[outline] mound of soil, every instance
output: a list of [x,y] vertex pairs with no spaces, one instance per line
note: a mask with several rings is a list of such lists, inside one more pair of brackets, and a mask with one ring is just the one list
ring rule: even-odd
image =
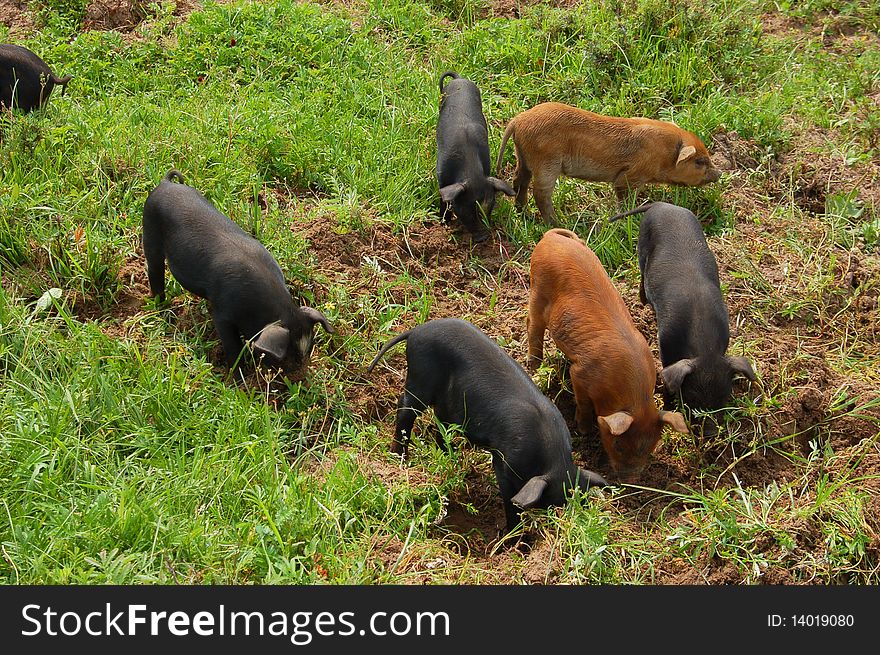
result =
[[144,0],[91,0],[86,10],[82,25],[85,30],[114,30],[122,32],[131,31],[147,17],[149,12],[149,4]]
[[481,12],[481,16],[490,16],[502,18],[520,18],[522,9],[534,5],[543,4],[557,8],[572,8],[579,4],[581,0],[489,0],[488,7]]
[[0,0],[0,23],[6,26],[9,30],[11,36],[24,36],[33,31],[34,27],[34,23],[32,14],[28,6],[28,0]]
[[712,160],[715,166],[721,170],[756,170],[760,164],[762,152],[759,145],[752,140],[744,139],[735,131],[721,132],[714,135],[712,141]]
[[[82,24],[83,30],[112,30],[124,33],[132,32],[138,25],[154,16],[150,0],[91,0],[86,9]],[[200,2],[196,0],[176,0],[175,8],[172,14],[176,17],[183,17],[200,8]]]

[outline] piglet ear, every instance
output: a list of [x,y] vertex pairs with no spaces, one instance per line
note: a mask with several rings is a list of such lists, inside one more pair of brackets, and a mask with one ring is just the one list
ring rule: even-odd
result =
[[578,468],[577,473],[577,485],[582,491],[586,491],[591,487],[601,487],[608,486],[607,481],[600,475],[592,471],[581,468]]
[[513,504],[523,509],[527,509],[535,506],[538,504],[545,489],[548,485],[546,478],[537,476],[530,479],[511,500]]
[[682,359],[662,369],[661,373],[661,377],[668,391],[673,394],[677,393],[681,388],[684,378],[694,370],[694,359]]
[[320,323],[326,332],[333,334],[334,330],[325,316],[319,311],[310,307],[300,307],[302,314],[310,320],[313,324]]
[[514,191],[506,182],[495,177],[491,176],[487,178],[489,183],[493,186],[496,192],[501,192],[506,195],[511,197],[515,195]]
[[696,149],[693,145],[688,145],[683,147],[680,149],[676,163],[676,167],[677,166],[686,161],[692,157],[696,154]]
[[660,422],[668,425],[674,429],[674,430],[683,434],[689,434],[689,430],[683,416],[679,412],[661,411],[659,413],[659,418]]
[[270,355],[279,361],[284,359],[287,353],[290,342],[289,330],[277,323],[273,323],[264,327],[263,329],[257,336],[253,343],[254,347],[258,352]]
[[444,203],[452,203],[459,194],[464,191],[466,187],[465,183],[454,183],[440,188],[440,196]]
[[633,422],[633,416],[625,412],[621,411],[607,416],[599,416],[597,420],[605,423],[612,435],[618,436],[626,432]]
[[756,381],[757,377],[749,361],[743,357],[726,357],[727,360],[734,374],[739,373],[743,375],[751,381]]

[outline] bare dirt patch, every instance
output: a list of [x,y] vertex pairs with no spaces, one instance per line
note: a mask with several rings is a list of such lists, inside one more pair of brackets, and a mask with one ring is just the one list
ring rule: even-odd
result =
[[838,144],[833,130],[821,128],[799,129],[795,127],[799,133],[794,147],[779,157],[779,170],[775,172],[781,187],[791,180],[795,198],[799,207],[816,214],[825,213],[828,195],[854,192],[867,207],[880,208],[880,160],[876,157],[866,161],[848,162],[846,151]]
[[133,328],[136,317],[144,311],[146,302],[149,297],[149,285],[146,275],[142,252],[138,248],[138,252],[125,258],[116,274],[119,286],[112,303],[108,305],[93,297],[77,294],[73,307],[74,312],[82,321],[97,321],[104,334],[116,338],[134,338],[137,333]]
[[572,8],[580,4],[580,0],[489,0],[487,9],[484,10],[484,15],[502,18],[519,18],[523,8],[539,5],[547,5],[556,8]]
[[28,0],[0,0],[0,24],[5,25],[9,30],[10,37],[24,37],[33,32],[35,28],[34,16],[28,5]]
[[877,47],[880,43],[880,34],[875,30],[867,29],[862,22],[856,17],[831,11],[819,11],[808,19],[777,12],[769,12],[761,17],[764,34],[782,38],[790,38],[797,42],[809,39],[821,40],[823,47],[829,51],[838,54],[848,54],[866,47]]
[[735,131],[719,133],[713,136],[713,161],[722,171],[727,171],[731,199],[747,213],[755,214],[759,213],[768,214],[776,207],[792,198],[801,210],[819,216],[823,215],[829,210],[829,200],[833,196],[851,195],[854,202],[864,207],[866,217],[880,208],[880,162],[877,158],[849,161],[844,147],[839,143],[836,131],[822,128],[804,128],[789,120],[789,129],[798,135],[791,149],[781,153],[768,152],[753,141],[741,137]]
[[759,168],[762,157],[761,148],[756,142],[742,137],[735,131],[715,133],[712,140],[712,159],[715,166],[723,171],[740,170],[753,171]]
[[82,25],[85,30],[114,30],[122,32],[131,31],[147,17],[150,10],[147,2],[140,0],[92,0],[86,8]]
[[[91,0],[86,9],[82,24],[84,30],[116,31],[125,34],[130,34],[140,25],[148,21],[156,16],[149,0]],[[175,0],[175,5],[172,15],[180,19],[201,8],[200,0]]]
[[[395,333],[411,328],[423,319],[415,308],[427,307],[425,320],[448,316],[465,318],[518,350],[517,359],[524,361],[526,352],[523,331],[527,298],[527,273],[514,245],[500,236],[472,246],[467,238],[455,234],[443,223],[423,223],[395,234],[389,225],[376,222],[358,231],[340,231],[334,216],[319,216],[307,223],[294,223],[292,228],[305,238],[312,253],[321,253],[316,259],[316,277],[325,280],[315,291],[320,300],[328,295],[330,286],[342,286],[354,297],[370,298],[379,287],[386,288],[389,302],[406,308],[395,322]],[[354,379],[350,399],[359,414],[372,419],[392,408],[401,387],[402,352],[390,351],[368,379]],[[350,306],[352,329],[357,329],[359,337],[376,343],[375,350],[391,335],[377,332],[368,303]],[[361,376],[369,362],[351,362]],[[414,279],[424,283],[424,289],[413,286]],[[430,293],[430,304],[425,298]]]

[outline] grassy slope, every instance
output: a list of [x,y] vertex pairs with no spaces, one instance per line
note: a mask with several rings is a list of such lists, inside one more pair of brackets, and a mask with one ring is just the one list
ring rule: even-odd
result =
[[[867,3],[795,2],[780,14],[759,0],[688,2],[601,2],[568,9],[529,4],[518,18],[493,18],[488,3],[391,0],[324,6],[286,1],[207,5],[180,22],[167,2],[135,34],[81,30],[77,2],[34,4],[43,28],[23,41],[75,82],[40,113],[0,116],[0,397],[0,575],[5,582],[494,582],[527,581],[621,582],[688,581],[687,570],[713,582],[880,582],[877,525],[878,454],[876,296],[877,192],[860,192],[854,172],[877,171],[878,14]],[[711,444],[669,436],[663,457],[692,471],[689,485],[574,500],[564,509],[534,515],[538,544],[529,552],[498,550],[465,531],[435,526],[454,497],[469,515],[496,511],[497,498],[468,507],[476,483],[493,483],[484,453],[417,444],[411,466],[401,469],[387,452],[391,416],[366,414],[358,400],[371,388],[355,371],[383,339],[414,322],[443,314],[450,295],[430,274],[381,274],[383,263],[356,258],[352,278],[341,281],[316,243],[358,235],[418,235],[435,209],[433,169],[438,74],[457,69],[480,85],[494,154],[506,119],[538,102],[553,99],[617,115],[645,115],[674,120],[708,140],[736,131],[751,163],[704,190],[653,189],[650,195],[687,205],[706,219],[734,316],[744,321],[732,347],[754,358],[764,385],[739,396]],[[259,381],[231,385],[211,363],[217,346],[203,303],[178,289],[171,307],[157,307],[131,289],[142,268],[138,247],[141,208],[147,193],[171,166],[276,253],[297,297],[327,312],[342,336],[319,340],[310,378],[275,394]],[[554,197],[568,225],[586,236],[633,304],[638,272],[633,249],[638,224],[593,224],[615,211],[609,188],[567,180]],[[502,276],[449,237],[476,287],[527,274],[528,253],[543,227],[500,200],[494,219],[507,236],[511,259]],[[821,419],[793,428],[777,418],[793,399],[802,405],[817,355],[840,388],[818,387],[828,399]],[[467,287],[456,300],[480,322],[522,325],[523,307],[483,302]],[[819,175],[824,156],[840,165],[818,208],[804,209],[804,170]],[[729,447],[741,471],[774,455],[778,474],[743,484],[712,457]],[[838,288],[845,257],[861,261],[848,296]],[[44,311],[35,302],[50,286],[63,289],[63,299]],[[508,329],[502,341],[522,361],[524,336]],[[550,365],[538,377],[548,391],[566,383]],[[846,36],[823,44],[828,25],[844,25]],[[853,427],[859,439],[842,447],[835,437]],[[852,306],[873,299],[860,324]],[[818,148],[803,135],[822,134]]]

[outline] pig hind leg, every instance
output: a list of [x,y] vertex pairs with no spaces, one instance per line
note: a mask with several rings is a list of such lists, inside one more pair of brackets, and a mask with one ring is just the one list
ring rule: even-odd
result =
[[517,165],[514,178],[513,187],[516,193],[515,202],[515,206],[521,210],[526,204],[528,199],[528,188],[532,177],[532,173],[519,146],[514,145],[517,159]]
[[528,312],[526,322],[528,337],[528,367],[533,371],[537,369],[543,359],[543,342],[547,324],[541,308],[543,304],[540,301],[536,292],[530,293]]
[[403,393],[399,398],[396,417],[395,434],[392,444],[391,452],[401,455],[405,460],[408,452],[408,447],[415,421],[418,415],[426,409],[427,405],[418,398],[416,394],[411,392],[408,383]]
[[552,195],[555,188],[557,179],[559,174],[559,170],[552,170],[536,173],[533,182],[533,193],[535,198],[535,202],[542,217],[547,224],[555,226],[558,224],[555,217],[555,213],[552,201]]
[[151,293],[154,297],[158,297],[160,301],[165,301],[165,258],[164,245],[160,231],[152,220],[145,220],[143,227],[143,247]]

